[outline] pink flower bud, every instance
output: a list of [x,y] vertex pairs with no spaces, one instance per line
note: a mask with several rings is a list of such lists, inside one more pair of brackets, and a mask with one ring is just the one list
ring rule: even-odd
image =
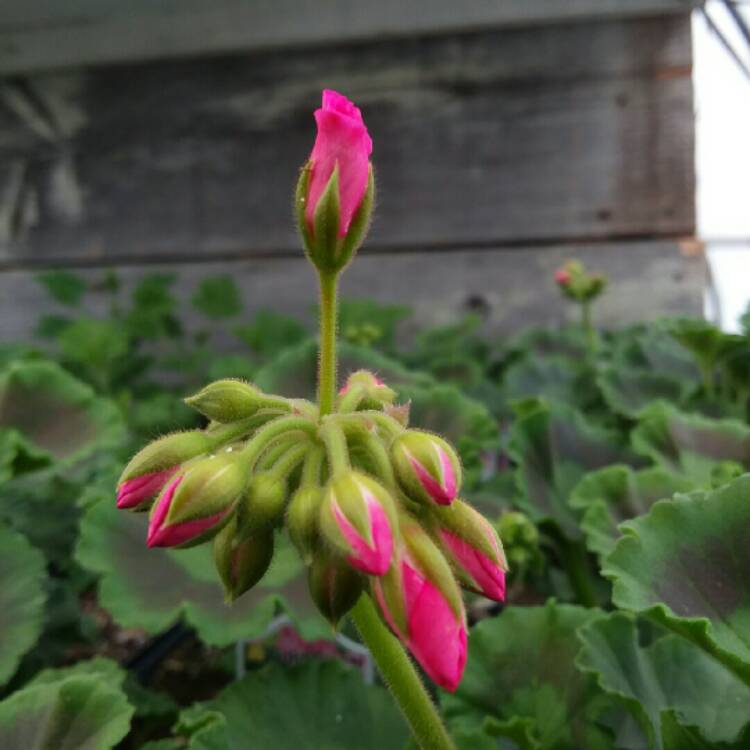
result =
[[[493,600],[501,602],[505,599],[505,572],[499,564],[460,537],[446,530],[439,530],[441,540],[455,562],[471,580],[474,590]],[[500,551],[498,547],[498,556]]]
[[457,500],[449,507],[436,508],[433,513],[433,535],[437,539],[460,582],[464,587],[497,601],[503,601],[505,596],[505,575],[507,564],[501,542],[493,526],[477,511],[462,500]]
[[163,547],[188,546],[206,541],[218,532],[235,511],[238,498],[246,485],[246,477],[242,465],[230,454],[222,454],[198,461],[188,470],[177,474],[162,491],[152,508],[146,545]]
[[385,574],[390,567],[393,550],[393,501],[387,491],[376,482],[363,474],[353,471],[329,483],[321,510],[321,532],[346,558],[353,567],[367,574],[378,576]]
[[133,509],[146,504],[158,494],[173,474],[177,471],[178,467],[149,473],[124,481],[119,485],[117,493],[117,509]]
[[390,627],[404,643],[426,672],[438,685],[451,692],[455,691],[461,679],[467,658],[467,632],[462,610],[458,615],[436,584],[428,578],[406,554],[400,559],[400,576],[406,625],[406,631],[402,630],[388,607],[388,598],[384,590],[387,580],[378,578],[374,584],[376,596],[382,612]]
[[569,272],[563,268],[555,270],[554,278],[555,282],[561,286],[565,286],[571,282],[571,276]]
[[415,430],[407,430],[399,435],[394,441],[391,449],[394,468],[400,483],[409,496],[416,500],[443,505],[447,505],[454,501],[459,489],[461,472],[459,459],[449,444],[438,436]]
[[305,207],[305,217],[310,233],[314,235],[314,213],[320,199],[337,165],[339,172],[339,197],[340,205],[339,236],[345,236],[353,217],[361,205],[367,189],[369,176],[369,158],[372,151],[372,143],[359,109],[343,95],[331,90],[324,90],[322,100],[322,107],[314,112],[318,130],[316,140],[310,157],[311,173]]

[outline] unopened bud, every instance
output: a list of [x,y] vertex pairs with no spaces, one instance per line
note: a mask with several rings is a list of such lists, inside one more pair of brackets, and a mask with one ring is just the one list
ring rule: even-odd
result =
[[255,386],[249,383],[236,379],[222,379],[209,384],[196,394],[185,399],[185,403],[198,411],[209,419],[221,423],[231,423],[250,417],[260,409],[270,407],[277,408],[281,407],[290,408],[288,403],[285,399],[267,395]]
[[252,476],[238,509],[238,522],[243,534],[254,535],[259,532],[271,528],[281,521],[283,517],[288,491],[286,481],[270,471],[263,471]]
[[141,450],[132,458],[123,471],[118,484],[120,486],[132,479],[174,469],[189,460],[211,450],[212,444],[210,439],[203,431],[197,430],[172,433],[154,441]]
[[195,462],[186,472],[178,472],[162,491],[152,508],[147,541],[148,547],[161,546],[167,547],[182,546],[192,546],[208,540],[225,524],[235,509],[236,503],[246,483],[244,466],[227,452]]
[[383,575],[390,567],[393,548],[394,531],[397,527],[394,502],[388,491],[377,482],[366,475],[355,471],[350,471],[342,476],[332,480],[326,489],[320,515],[321,533],[356,569],[371,575]]
[[344,560],[336,555],[320,549],[314,556],[308,572],[308,585],[311,597],[321,613],[335,628],[343,617],[356,603],[363,590],[364,584],[362,576]]
[[394,469],[401,485],[409,497],[428,504],[446,505],[451,503],[459,491],[461,480],[461,465],[456,453],[446,441],[434,434],[416,430],[408,430],[395,437],[391,447],[391,452]]
[[213,547],[215,564],[224,586],[226,600],[231,603],[254,586],[263,576],[271,564],[274,550],[274,536],[272,530],[248,537],[238,533],[236,515],[228,523],[214,538]]
[[462,676],[467,654],[467,638],[465,614],[459,589],[446,560],[415,519],[401,521],[402,545],[395,556],[397,561],[384,577],[373,579],[373,590],[384,618],[393,631],[402,641],[432,679],[446,690],[455,690]]
[[323,489],[316,486],[306,486],[297,490],[290,502],[287,512],[286,525],[291,539],[298,549],[303,559],[308,565],[311,561],[318,542],[320,509],[323,501]]
[[388,386],[371,372],[366,370],[360,370],[351,374],[339,392],[339,405],[345,405],[350,398],[356,402],[352,404],[355,409],[381,409],[386,405],[392,404],[396,397],[396,392]]
[[457,500],[448,507],[435,508],[433,518],[437,521],[436,536],[446,556],[463,586],[496,601],[503,601],[505,597],[505,575],[508,567],[502,547],[496,531],[484,517],[470,506],[461,500]]

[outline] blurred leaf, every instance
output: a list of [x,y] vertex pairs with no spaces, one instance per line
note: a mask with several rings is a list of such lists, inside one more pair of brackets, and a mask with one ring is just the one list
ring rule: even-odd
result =
[[60,347],[65,363],[92,384],[105,391],[111,388],[116,363],[128,354],[130,346],[130,339],[123,326],[114,322],[83,317],[67,326],[58,337]]
[[685,492],[695,488],[695,483],[686,477],[672,474],[658,467],[648,468],[636,471],[626,465],[614,465],[587,474],[575,488],[570,496],[570,506],[584,512],[581,527],[584,533],[588,549],[601,557],[610,553],[621,535],[617,527],[619,523],[646,513],[656,501],[670,497],[677,492]]
[[252,380],[258,368],[246,355],[228,354],[226,355],[219,355],[212,357],[207,374],[209,380],[213,381],[225,378],[238,378],[246,380]]
[[120,413],[112,403],[96,396],[90,387],[77,380],[56,364],[43,361],[13,362],[0,373],[0,427],[14,428],[37,447],[50,453],[59,461],[70,463],[81,459],[96,451],[102,451],[121,442],[124,434],[124,427]]
[[339,328],[343,339],[354,345],[372,346],[390,352],[395,346],[396,332],[399,323],[413,314],[409,307],[401,305],[383,305],[372,300],[358,299],[356,300],[341,300],[339,306]]
[[[43,587],[46,574],[44,558],[23,536],[0,524],[0,644],[0,684],[6,682],[13,674],[21,657],[36,641],[41,631],[45,601]],[[1,742],[0,747],[11,747]]]
[[665,405],[656,404],[643,413],[641,421],[632,433],[632,444],[635,451],[650,458],[658,465],[671,472],[684,475],[699,484],[708,485],[715,470],[721,462],[734,461],[750,470],[750,427],[733,420],[715,420],[695,415],[685,414]]
[[170,290],[176,280],[176,274],[160,273],[154,273],[143,277],[132,293],[132,309],[125,318],[126,327],[133,339],[154,340],[162,336],[174,338],[181,334],[181,325],[175,317],[177,302]]
[[407,727],[387,691],[380,687],[365,685],[361,672],[338,661],[312,660],[302,664],[286,668],[271,664],[225,689],[207,708],[212,720],[201,724],[189,742],[189,750],[224,750],[236,747],[274,748],[278,750],[298,750],[302,748],[333,750],[378,750],[403,747],[408,737]]
[[224,603],[223,590],[216,573],[210,544],[184,550],[148,549],[145,544],[148,515],[117,512],[113,498],[90,506],[82,518],[76,558],[84,568],[100,574],[99,600],[121,626],[143,628],[152,633],[158,633],[183,617],[208,645],[226,646],[241,638],[261,636],[273,618],[283,610],[295,621],[305,638],[330,637],[330,629],[314,607],[308,596],[304,566],[285,535],[277,534],[274,560],[270,569],[259,584],[230,607]]
[[546,357],[530,356],[521,358],[509,365],[504,373],[503,388],[507,399],[512,400],[535,396],[566,404],[578,408],[584,408],[592,403],[598,396],[597,389],[592,387],[592,375],[583,362],[556,355]]
[[106,750],[115,746],[128,732],[132,710],[121,690],[100,676],[83,675],[69,677],[56,682],[28,686],[0,702],[0,747],[21,750]]
[[54,339],[61,335],[73,322],[70,318],[64,316],[54,315],[42,315],[38,322],[34,334],[39,337],[45,338]]
[[295,346],[308,339],[309,335],[304,326],[294,318],[268,310],[260,310],[254,316],[252,323],[247,325],[238,325],[233,329],[235,334],[254,352],[263,359],[269,360],[291,347]]
[[199,285],[191,300],[194,307],[208,317],[212,319],[221,319],[233,317],[242,311],[242,306],[239,291],[233,278],[229,274],[204,278]]
[[613,613],[581,627],[578,634],[583,646],[576,663],[581,670],[593,674],[602,688],[623,702],[636,716],[649,737],[649,747],[655,750],[665,750],[661,715],[671,710],[679,723],[699,727],[705,739],[711,742],[734,742],[750,719],[750,687],[689,641],[674,635],[667,635],[646,646],[640,644],[635,619],[623,613]]
[[452,729],[466,731],[483,727],[486,733],[508,736],[510,728],[517,737],[527,737],[535,743],[525,742],[519,747],[532,747],[539,750],[572,750],[576,748],[608,748],[612,746],[605,732],[597,726],[597,703],[601,693],[594,680],[576,669],[574,659],[579,649],[575,630],[601,616],[600,611],[550,602],[542,607],[508,607],[496,618],[482,621],[471,630],[466,671],[455,695],[440,694],[445,714]]
[[82,298],[86,291],[86,283],[78,276],[72,273],[65,271],[51,271],[43,273],[37,274],[36,278],[38,282],[42,284],[50,295],[58,302],[62,304],[75,307],[81,302]]
[[530,400],[524,405],[523,413],[512,426],[509,453],[517,465],[517,484],[522,494],[518,504],[537,523],[554,523],[568,539],[576,541],[582,538],[577,516],[569,504],[569,497],[575,486],[587,472],[615,463],[637,464],[639,460],[623,447],[615,434],[588,422],[582,414],[562,405]]
[[684,403],[691,385],[653,371],[630,369],[613,366],[604,366],[597,375],[596,381],[608,405],[615,412],[631,418],[639,418],[656,400],[680,405]]
[[18,430],[11,428],[0,428],[0,486],[4,483],[15,477],[28,472],[32,472],[50,465],[52,458],[48,452],[41,450],[26,440]]
[[578,362],[584,361],[588,355],[588,347],[585,334],[579,326],[554,329],[537,328],[529,330],[511,340],[506,347],[509,352],[521,353],[533,357],[537,356],[542,357],[554,356],[561,357]]
[[116,662],[109,658],[97,656],[91,659],[78,662],[71,666],[45,669],[40,672],[28,683],[26,687],[53,684],[72,677],[85,676],[94,676],[102,678],[108,685],[122,687],[127,674]]
[[613,601],[620,608],[648,615],[666,627],[694,642],[750,685],[750,579],[746,573],[750,568],[750,476],[745,476],[712,492],[697,492],[656,503],[646,515],[628,522],[620,527],[624,536],[604,562],[602,573],[613,581]]

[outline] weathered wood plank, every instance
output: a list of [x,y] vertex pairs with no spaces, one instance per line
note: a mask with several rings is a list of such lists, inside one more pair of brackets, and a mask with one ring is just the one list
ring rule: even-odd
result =
[[399,0],[317,0],[308,3],[297,0],[211,0],[181,0],[177,2],[155,2],[151,0],[82,0],[5,0],[0,7],[0,72],[17,74],[44,69],[242,50],[265,50],[299,45],[328,44],[367,39],[457,32],[487,27],[566,21],[586,18],[646,16],[650,14],[685,13],[701,0],[504,0],[495,3],[484,0],[412,0],[406,3]]
[[582,239],[685,235],[693,232],[693,142],[690,31],[686,17],[661,17],[649,20],[586,23],[250,56],[138,65],[37,76],[5,82],[0,107],[0,263],[10,266],[78,260],[84,262],[259,255],[279,256],[297,251],[290,219],[290,196],[297,171],[314,137],[311,111],[325,85],[341,89],[362,105],[374,140],[379,186],[378,218],[369,245],[385,249]]
[[[701,314],[706,265],[701,253],[673,242],[645,242],[590,244],[472,251],[459,249],[440,252],[407,252],[359,257],[342,279],[343,298],[365,297],[385,303],[411,304],[416,312],[408,324],[414,329],[455,321],[471,309],[485,316],[485,332],[490,335],[522,330],[533,324],[555,325],[578,314],[573,305],[562,300],[552,280],[554,269],[572,255],[581,259],[592,269],[609,274],[612,285],[594,312],[599,322],[615,327],[664,314]],[[231,274],[240,287],[247,316],[261,308],[271,308],[309,321],[309,310],[316,297],[314,275],[303,258],[253,259],[216,263],[134,266],[118,269],[124,293],[147,272],[168,271],[178,274],[175,290],[190,328],[206,327],[187,303],[200,280],[208,275]],[[51,302],[30,271],[0,272],[0,341],[29,340],[40,314],[65,311]],[[104,314],[107,302],[94,296],[90,314]],[[102,268],[88,268],[80,272],[91,281],[102,278]],[[217,338],[223,348],[238,347],[227,334]]]

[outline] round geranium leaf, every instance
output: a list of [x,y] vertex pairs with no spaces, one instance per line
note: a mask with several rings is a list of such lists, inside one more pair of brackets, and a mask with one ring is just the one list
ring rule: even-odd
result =
[[124,434],[124,425],[120,412],[110,401],[96,396],[91,388],[78,380],[52,361],[13,361],[0,374],[0,427],[13,428],[36,447],[48,452],[58,461],[72,462],[85,457],[95,450],[103,449],[120,443]]
[[273,618],[282,611],[288,613],[306,638],[330,637],[330,629],[314,607],[308,595],[304,566],[285,535],[279,533],[272,566],[258,585],[230,606],[224,603],[223,590],[216,573],[210,544],[184,550],[148,549],[145,543],[148,519],[146,514],[131,514],[116,510],[114,502],[100,501],[87,509],[81,521],[81,533],[75,557],[86,568],[101,575],[99,590],[100,602],[123,627],[142,627],[152,633],[162,631],[182,616],[196,629],[203,640],[212,645],[225,646],[239,639],[262,635]]
[[695,483],[689,479],[666,471],[658,467],[637,470],[625,465],[614,465],[587,474],[575,488],[570,499],[571,506],[584,512],[581,524],[589,550],[603,557],[611,552],[620,536],[618,525],[622,522],[646,513],[656,501],[670,497],[677,492],[685,492],[695,488]]
[[75,675],[64,679],[32,685],[14,693],[0,703],[0,748],[29,750],[110,750],[127,734],[133,710],[119,687],[97,675]]
[[603,564],[603,574],[613,581],[613,601],[619,608],[648,614],[664,625],[699,645],[750,684],[750,493],[750,475],[746,475],[712,492],[696,492],[656,503],[648,514],[622,525],[623,536]]
[[36,642],[42,628],[45,601],[44,586],[46,575],[44,557],[23,536],[5,526],[0,526],[0,685],[12,676],[22,655]]
[[568,605],[559,605],[553,601],[542,607],[508,607],[499,617],[482,621],[470,631],[467,667],[462,681],[454,695],[441,694],[441,702],[450,725],[457,730],[470,731],[482,728],[496,736],[523,740],[522,746],[541,748],[602,747],[608,733],[597,725],[596,705],[602,694],[592,677],[577,670],[574,661],[579,648],[575,630],[601,616],[601,611]]

